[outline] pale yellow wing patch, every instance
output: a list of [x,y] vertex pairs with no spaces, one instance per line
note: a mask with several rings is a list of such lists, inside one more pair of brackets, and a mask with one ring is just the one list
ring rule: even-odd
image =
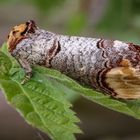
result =
[[134,68],[133,69],[130,65],[126,65],[126,64],[120,67],[114,68],[109,71],[106,75],[106,82],[110,88],[111,88],[117,93],[116,98],[129,99],[136,99],[140,98],[140,71],[139,71]]

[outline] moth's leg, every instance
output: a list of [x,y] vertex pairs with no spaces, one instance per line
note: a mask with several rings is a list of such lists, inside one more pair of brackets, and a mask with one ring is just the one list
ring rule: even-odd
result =
[[20,59],[18,60],[21,66],[25,71],[26,74],[24,78],[21,82],[21,84],[23,84],[30,80],[30,79],[32,75],[32,69],[28,61],[24,59]]

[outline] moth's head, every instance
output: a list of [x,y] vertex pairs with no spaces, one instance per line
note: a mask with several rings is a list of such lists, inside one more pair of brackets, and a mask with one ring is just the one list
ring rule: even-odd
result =
[[37,28],[37,27],[34,21],[33,20],[29,20],[31,21],[28,21],[25,23],[18,25],[14,27],[13,28],[10,32],[8,36],[7,45],[8,43],[8,48],[9,52],[12,52],[16,47],[16,46],[22,39],[27,38],[28,33],[35,33],[35,31]]

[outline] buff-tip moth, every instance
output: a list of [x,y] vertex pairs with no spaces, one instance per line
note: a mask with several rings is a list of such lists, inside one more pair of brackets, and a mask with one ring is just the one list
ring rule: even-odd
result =
[[35,22],[30,20],[24,24],[19,25],[14,27],[8,36],[8,49],[12,56],[16,58],[21,65],[21,67],[25,69],[26,74],[26,78],[21,82],[24,83],[32,76],[32,65],[39,65],[50,68],[55,69],[67,75],[72,78],[89,86],[95,89],[111,96],[115,98],[130,99],[140,99],[140,46],[116,40],[109,40],[103,39],[72,36],[62,35],[57,34],[44,30],[40,29],[36,26]]

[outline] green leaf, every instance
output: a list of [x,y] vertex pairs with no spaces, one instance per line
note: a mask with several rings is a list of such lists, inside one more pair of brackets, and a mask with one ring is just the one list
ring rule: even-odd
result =
[[[60,92],[57,87],[57,89],[56,90],[52,80],[49,79],[49,77],[44,77],[44,75],[36,71],[34,71],[34,76],[29,82],[24,85],[19,84],[22,78],[23,80],[24,75],[24,71],[20,68],[16,61],[13,61],[13,58],[5,54],[7,53],[6,49],[2,48],[0,52],[0,68],[3,67],[0,72],[0,85],[5,94],[6,97],[8,102],[13,105],[20,114],[24,117],[27,122],[33,126],[38,128],[49,135],[53,140],[74,140],[75,138],[74,133],[81,133],[81,130],[77,127],[75,123],[79,122],[79,120],[75,115],[75,114],[70,108],[73,106],[67,101],[65,92]],[[5,45],[2,47],[6,47]]]

